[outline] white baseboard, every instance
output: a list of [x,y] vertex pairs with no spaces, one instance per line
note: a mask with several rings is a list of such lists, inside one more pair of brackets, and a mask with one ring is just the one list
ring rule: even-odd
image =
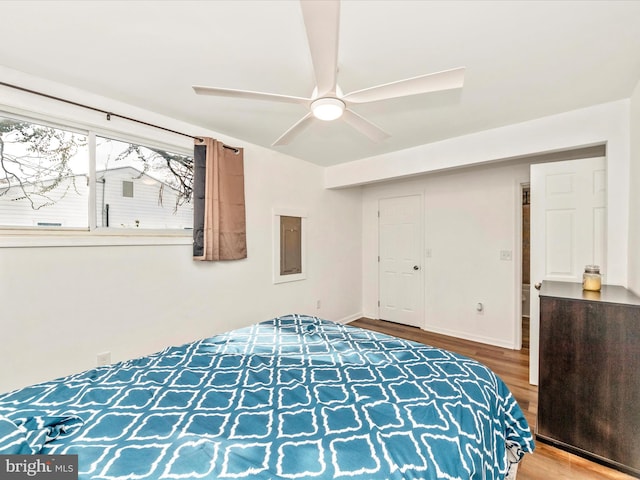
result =
[[359,313],[353,314],[348,316],[341,319],[335,320],[336,323],[345,324],[346,324],[353,321],[363,317],[363,315],[360,311]]
[[467,340],[513,350],[515,349],[512,344],[503,340],[490,337],[486,337],[477,335],[471,335],[466,332],[463,332],[440,328],[435,328],[428,326],[423,330],[430,332]]

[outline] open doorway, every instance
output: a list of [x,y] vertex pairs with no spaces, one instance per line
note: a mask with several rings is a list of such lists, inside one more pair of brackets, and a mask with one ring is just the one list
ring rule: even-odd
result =
[[521,248],[522,252],[521,259],[522,257],[522,278],[521,282],[522,292],[522,349],[529,349],[530,335],[530,207],[531,197],[529,184],[523,184],[521,189],[522,193],[522,212],[521,216],[522,220],[521,232],[522,244]]

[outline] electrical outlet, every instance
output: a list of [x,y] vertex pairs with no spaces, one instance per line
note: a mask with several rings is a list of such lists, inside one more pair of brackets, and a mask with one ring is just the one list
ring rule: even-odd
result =
[[500,260],[507,261],[511,261],[512,259],[512,251],[510,250],[501,250],[500,253]]
[[102,366],[109,365],[111,362],[111,353],[112,352],[108,351],[107,352],[103,352],[98,354],[97,357],[97,366]]
[[320,309],[321,307],[321,300],[318,299],[316,302],[316,309]]

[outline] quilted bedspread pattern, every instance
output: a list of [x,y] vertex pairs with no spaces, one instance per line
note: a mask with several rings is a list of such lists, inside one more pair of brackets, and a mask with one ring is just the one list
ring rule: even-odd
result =
[[491,370],[471,359],[432,347],[307,316],[289,315],[178,347],[169,348],[157,354],[96,369],[0,395],[0,453],[78,454],[80,478],[116,479],[207,478],[254,479],[503,479],[509,468],[507,449],[519,456],[533,450],[533,440],[522,411],[502,381]]

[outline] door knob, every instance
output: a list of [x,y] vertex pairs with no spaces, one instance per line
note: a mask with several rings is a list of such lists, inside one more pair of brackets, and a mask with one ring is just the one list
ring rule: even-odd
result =
[[413,270],[417,270],[415,271],[419,270],[419,266],[418,265],[414,265],[413,268]]
[[541,283],[539,282],[535,284],[534,283],[534,287],[536,290],[540,290],[541,288]]

